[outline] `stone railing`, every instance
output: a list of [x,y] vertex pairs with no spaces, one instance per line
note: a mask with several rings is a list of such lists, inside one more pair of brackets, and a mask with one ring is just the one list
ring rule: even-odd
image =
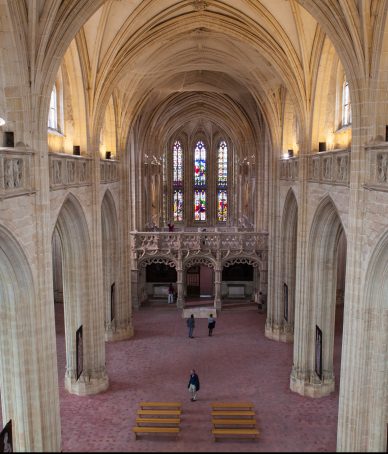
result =
[[368,172],[367,183],[363,186],[366,188],[373,189],[381,191],[388,191],[388,143],[383,143],[381,144],[373,145],[366,147],[367,156],[368,158]]
[[53,190],[77,186],[85,186],[91,184],[91,158],[64,154],[50,153],[49,156],[50,180],[50,189]]
[[33,184],[33,165],[32,161],[33,155],[33,151],[20,150],[13,148],[0,148],[0,199],[34,193]]
[[299,164],[298,159],[297,157],[293,157],[291,158],[284,158],[280,160],[280,179],[283,180],[287,180],[296,181],[298,180]]
[[308,157],[309,163],[308,161],[309,166],[308,177],[309,181],[327,184],[343,185],[348,186],[349,184],[350,170],[350,150],[332,150],[334,151],[321,152]]
[[250,256],[259,256],[264,259],[262,252],[267,251],[268,247],[268,233],[264,232],[257,233],[255,232],[198,232],[194,233],[190,232],[131,232],[132,240],[132,250],[135,254],[136,259],[140,259],[145,256],[166,255],[177,256],[178,252],[183,254],[183,258],[194,254],[207,255],[216,257],[218,252],[218,258],[224,260],[231,256],[239,255]]
[[100,179],[101,183],[109,183],[114,182],[119,180],[119,175],[118,168],[119,162],[114,160],[101,160],[100,163]]

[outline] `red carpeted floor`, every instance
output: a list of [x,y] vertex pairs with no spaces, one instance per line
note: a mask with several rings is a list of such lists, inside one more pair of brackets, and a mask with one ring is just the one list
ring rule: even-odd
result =
[[[335,451],[336,445],[338,402],[338,390],[329,397],[317,399],[305,398],[289,391],[289,379],[292,362],[292,345],[268,340],[264,335],[265,315],[247,307],[231,306],[219,314],[213,337],[208,337],[206,319],[198,319],[194,333],[194,339],[190,339],[181,312],[168,305],[151,305],[133,313],[135,336],[131,340],[106,344],[106,364],[110,382],[109,391],[95,396],[81,397],[71,395],[63,389],[63,380],[65,363],[63,319],[61,305],[57,305],[57,334],[62,442],[62,451],[139,452],[284,452]],[[210,402],[217,401],[254,401],[260,434],[259,441],[213,441],[211,434]],[[135,441],[132,430],[139,401],[181,401],[183,413],[179,441],[162,436],[147,436]],[[201,383],[198,401],[191,403],[187,388],[190,368],[197,369]],[[341,334],[336,336],[335,357],[335,371],[339,373]],[[337,330],[341,331],[342,317],[336,319]]]

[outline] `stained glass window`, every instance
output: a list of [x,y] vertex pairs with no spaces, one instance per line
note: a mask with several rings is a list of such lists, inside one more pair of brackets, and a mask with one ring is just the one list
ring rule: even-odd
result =
[[173,184],[176,185],[181,185],[183,180],[183,153],[181,145],[179,141],[174,142],[173,153]]
[[225,141],[221,141],[218,150],[218,165],[217,188],[217,220],[220,222],[227,222],[227,202],[228,196],[227,192],[228,174],[227,145]]
[[173,195],[174,211],[174,220],[175,222],[179,222],[183,221],[183,191],[180,189],[176,190],[175,189]]
[[227,191],[225,190],[218,190],[217,198],[218,202],[217,213],[217,217],[218,221],[222,222],[226,222],[227,220]]
[[206,221],[206,191],[204,190],[195,190],[194,193],[195,210],[194,219],[197,221]]
[[175,140],[173,147],[173,204],[174,222],[179,222],[183,221],[183,150],[180,142]]
[[196,186],[206,186],[206,149],[202,141],[198,141],[196,145],[195,151],[195,155],[194,184]]
[[220,187],[226,187],[227,185],[227,146],[225,141],[222,141],[219,146],[218,151],[218,179],[217,186]]

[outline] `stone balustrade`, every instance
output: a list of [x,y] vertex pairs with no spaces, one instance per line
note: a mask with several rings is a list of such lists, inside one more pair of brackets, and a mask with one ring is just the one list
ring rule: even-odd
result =
[[335,150],[313,154],[308,157],[308,177],[309,181],[327,184],[331,184],[349,186],[350,174],[350,151],[341,149],[342,150]]
[[51,153],[49,155],[50,181],[50,189],[53,190],[71,187],[86,186],[91,184],[91,163],[92,159],[88,157],[79,156],[67,154]]
[[296,181],[298,180],[299,164],[298,157],[294,157],[290,158],[284,158],[280,160],[280,179],[283,180],[287,180]]
[[111,183],[119,180],[119,174],[118,169],[119,161],[112,160],[108,159],[110,160],[101,160],[100,163],[100,179],[101,183]]
[[15,148],[0,148],[0,199],[1,199],[34,193],[33,180],[33,167],[32,162],[33,156],[33,152],[28,150],[19,150]]
[[258,255],[262,258],[262,253],[268,250],[268,233],[264,232],[183,232],[131,232],[132,240],[132,249],[137,259],[140,259],[145,256],[154,256],[159,254],[175,256],[179,251],[186,256],[195,254],[217,256],[217,251],[221,252],[221,258],[224,259],[231,255],[239,254],[243,256],[249,256]]
[[385,192],[388,191],[388,143],[384,142],[386,143],[377,144],[366,147],[366,151],[368,160],[368,175],[366,183],[364,187],[368,189],[372,189]]

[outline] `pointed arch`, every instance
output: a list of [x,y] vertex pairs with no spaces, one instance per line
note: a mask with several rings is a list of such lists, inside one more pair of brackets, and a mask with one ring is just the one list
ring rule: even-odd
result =
[[105,324],[106,338],[109,338],[110,333],[115,331],[117,314],[117,294],[119,290],[118,286],[119,272],[118,233],[118,221],[116,208],[114,199],[109,189],[106,189],[101,206],[102,243],[103,288],[105,307]]
[[281,233],[281,255],[283,258],[281,267],[280,316],[284,324],[284,336],[287,338],[293,335],[294,324],[296,273],[297,230],[298,220],[298,206],[295,194],[291,187],[287,194],[283,210]]
[[[309,235],[308,246],[307,268],[308,272],[306,293],[309,306],[307,331],[308,365],[313,386],[320,390],[318,395],[324,395],[334,391],[335,381],[334,383],[333,360],[335,320],[337,267],[337,257],[338,245],[343,233],[346,239],[346,233],[337,208],[331,197],[327,194],[318,206],[314,215]],[[315,372],[316,348],[315,340],[316,326],[322,331],[322,377],[318,378]]]
[[[103,339],[96,340],[100,313],[95,309],[93,290],[91,285],[92,265],[90,261],[91,253],[91,243],[87,221],[81,204],[73,194],[69,194],[64,201],[58,215],[55,227],[61,240],[62,249],[63,293],[65,326],[66,360],[65,387],[69,392],[77,394],[87,394],[96,393],[106,389],[108,385],[107,378],[100,369],[98,373],[100,381],[97,385],[87,377],[92,375],[99,366],[94,363],[104,360],[104,356],[101,352],[101,342],[103,346]],[[83,373],[77,380],[76,347],[76,330],[83,325]]]
[[[5,423],[12,419],[14,451],[22,451],[41,450],[44,445],[41,421],[30,417],[33,412],[39,413],[42,398],[40,385],[39,369],[35,366],[39,360],[38,355],[37,336],[45,335],[38,328],[34,317],[33,308],[35,304],[35,287],[30,265],[22,247],[11,233],[5,228],[0,225],[0,383],[2,410],[2,419]],[[52,411],[50,415],[53,426],[59,428],[59,408],[58,395],[49,395],[52,400]],[[53,371],[55,375],[51,377],[54,381],[57,373],[55,367]]]
[[[351,337],[348,342],[344,343],[343,355],[347,357],[353,352],[357,351],[358,363],[362,365],[362,369],[356,370],[348,364],[341,369],[341,393],[340,400],[352,399],[352,409],[339,405],[339,423],[338,430],[343,432],[345,436],[338,440],[339,447],[344,446],[353,451],[378,452],[385,452],[387,447],[386,431],[387,417],[386,411],[388,403],[388,231],[384,231],[373,248],[365,272],[365,284],[360,307],[347,306],[347,312],[357,311],[357,316],[352,315]],[[356,432],[348,428],[348,422],[350,418],[356,419],[358,428]],[[363,389],[362,395],[354,389]]]

